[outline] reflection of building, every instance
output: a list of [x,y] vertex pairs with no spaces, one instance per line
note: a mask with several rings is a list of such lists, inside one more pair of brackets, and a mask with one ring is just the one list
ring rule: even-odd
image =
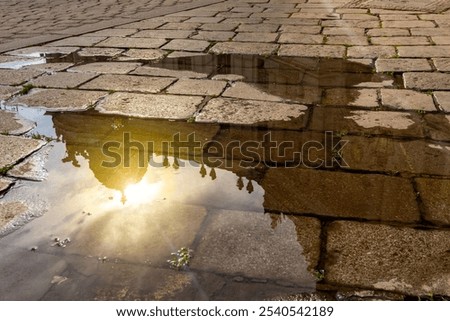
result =
[[[180,165],[188,161],[198,164],[200,176],[216,181],[217,176],[215,168],[204,165],[202,161],[203,152],[202,148],[189,151],[181,149],[177,156],[172,148],[166,147],[174,140],[174,135],[179,134],[181,141],[187,141],[189,134],[195,133],[196,141],[205,142],[211,141],[219,129],[217,125],[135,119],[88,113],[82,114],[55,114],[53,118],[56,134],[66,146],[66,155],[62,161],[72,163],[75,168],[79,166],[77,157],[82,157],[89,161],[89,167],[99,182],[108,188],[119,191],[123,194],[127,186],[140,182],[146,173],[152,166],[179,169]],[[247,190],[250,194],[254,190],[251,181],[261,176],[252,169],[241,168],[237,165],[226,169],[233,172],[237,175],[237,186],[241,189],[239,182],[244,177],[248,179]],[[121,161],[113,166],[106,164],[113,160],[103,148],[104,144],[112,142],[120,144],[119,148],[111,149]],[[125,149],[124,137],[129,137],[131,146],[128,153]],[[153,155],[158,156],[158,160],[152,159]]]

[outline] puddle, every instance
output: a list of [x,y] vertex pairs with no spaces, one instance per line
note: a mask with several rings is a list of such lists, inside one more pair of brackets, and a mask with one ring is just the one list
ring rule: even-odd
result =
[[[433,221],[427,218],[427,206],[449,206],[445,196],[427,203],[427,192],[417,193],[417,181],[422,177],[442,183],[444,194],[448,178],[449,142],[432,141],[416,128],[406,140],[381,130],[372,137],[364,131],[385,122],[395,130],[408,129],[413,121],[404,115],[394,122],[383,113],[350,113],[350,120],[348,110],[316,106],[316,100],[328,88],[358,89],[361,84],[371,88],[397,85],[396,79],[373,73],[372,66],[332,59],[261,57],[241,55],[219,55],[169,58],[140,67],[145,74],[152,68],[170,72],[188,71],[190,76],[227,80],[232,83],[243,81],[270,95],[293,101],[302,100],[311,109],[300,127],[268,127],[144,119],[102,114],[95,110],[57,113],[26,107],[6,108],[37,124],[30,133],[51,139],[51,147],[31,156],[23,168],[32,167],[32,176],[11,171],[10,176],[17,175],[15,185],[2,197],[2,202],[23,201],[39,205],[34,219],[0,239],[1,300],[118,300],[203,300],[268,299],[325,292],[336,299],[344,296],[340,290],[367,289],[370,297],[389,298],[394,294],[420,297],[432,292],[442,296],[450,296],[447,253],[449,236],[445,215],[433,213]],[[173,269],[166,260],[183,247],[193,251],[188,268]],[[79,63],[77,57],[60,55],[47,61]],[[346,107],[357,98],[353,92],[339,99]],[[342,118],[342,123],[327,124],[327,114]],[[64,246],[54,246],[57,239],[63,241]],[[25,283],[16,278],[27,274]],[[45,170],[38,169],[45,161]]]

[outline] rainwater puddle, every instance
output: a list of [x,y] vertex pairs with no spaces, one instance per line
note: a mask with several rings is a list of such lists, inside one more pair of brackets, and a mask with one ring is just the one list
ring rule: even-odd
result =
[[[170,58],[144,66],[143,72],[188,72],[198,74],[200,78],[224,79],[233,83],[241,80],[285,101],[299,101],[308,106],[302,126],[241,126],[225,124],[143,119],[101,114],[94,110],[78,113],[50,113],[29,107],[8,107],[38,125],[31,133],[54,139],[47,145],[46,180],[39,182],[21,179],[1,200],[39,200],[49,210],[19,229],[0,239],[1,299],[10,300],[239,300],[289,298],[306,298],[312,293],[323,299],[396,299],[424,297],[430,292],[440,296],[450,295],[448,270],[449,224],[447,215],[429,207],[436,203],[427,203],[430,187],[444,196],[449,184],[449,138],[438,136],[441,119],[415,113],[408,114],[407,126],[393,126],[383,113],[383,126],[357,126],[354,108],[345,108],[358,100],[358,93],[343,94],[334,108],[320,103],[328,88],[359,89],[402,88],[395,77],[373,73],[372,67],[342,60],[219,55]],[[167,261],[183,247],[192,251],[188,266],[177,271]],[[441,208],[449,205],[445,197],[437,198]],[[427,121],[438,121],[439,126],[431,126]]]

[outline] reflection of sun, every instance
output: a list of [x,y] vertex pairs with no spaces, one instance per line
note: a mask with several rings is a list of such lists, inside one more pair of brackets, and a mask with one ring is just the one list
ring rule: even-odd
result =
[[115,196],[114,199],[119,200],[123,203],[129,205],[137,205],[152,202],[150,201],[154,200],[161,191],[162,187],[162,182],[150,183],[144,180],[143,180],[138,183],[128,185],[123,192],[123,196],[119,191]]

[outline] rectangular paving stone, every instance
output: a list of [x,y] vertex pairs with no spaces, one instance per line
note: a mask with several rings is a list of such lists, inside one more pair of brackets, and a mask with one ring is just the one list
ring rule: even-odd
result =
[[396,227],[384,225],[341,221],[343,222],[334,222],[329,226],[327,236],[327,259],[325,263],[325,280],[334,284],[343,284],[360,288],[368,288],[389,291],[393,291],[411,295],[425,296],[430,294],[437,295],[450,295],[450,278],[448,272],[450,268],[448,257],[448,249],[450,245],[450,235],[448,231],[428,230],[421,230],[405,227]]
[[99,99],[107,95],[107,92],[95,91],[67,90],[62,89],[33,89],[26,95],[17,97],[7,104],[14,106],[20,106],[24,105],[28,107],[44,108],[49,111],[82,111],[87,109],[94,105]]
[[183,39],[187,38],[194,33],[194,30],[143,30],[134,34],[132,37],[143,38],[148,38],[169,39]]
[[435,91],[433,94],[440,108],[447,113],[450,113],[450,92],[447,92]]
[[133,48],[156,49],[162,46],[168,41],[164,39],[147,38],[144,40],[140,38],[124,37],[110,37],[94,46],[98,47],[102,47],[123,48]]
[[412,184],[406,179],[375,174],[369,175],[328,171],[308,170],[293,168],[270,168],[266,174],[261,184],[266,192],[264,198],[264,209],[286,213],[307,213],[335,217],[343,217],[382,221],[414,222],[419,220],[419,213]]
[[429,45],[430,43],[427,37],[413,36],[390,36],[386,37],[371,37],[371,43],[375,45]]
[[196,72],[188,70],[175,70],[155,67],[145,66],[141,66],[134,71],[130,74],[139,75],[144,75],[162,77],[185,78],[189,78],[198,79],[207,78],[209,74]]
[[198,28],[202,30],[213,31],[233,31],[238,27],[239,23],[231,23],[221,22],[219,23],[207,23],[203,24]]
[[121,28],[110,28],[86,34],[83,36],[97,36],[114,37],[112,36],[119,37],[124,37],[129,36],[134,34],[139,31],[138,30],[137,28],[123,28],[119,27]]
[[347,37],[356,36],[362,36],[366,33],[364,28],[350,28],[330,27],[325,27],[322,32],[322,34],[327,35],[332,35],[349,36]]
[[18,70],[0,69],[0,85],[4,85],[11,86],[18,85],[22,84],[43,73],[42,71],[34,70],[24,70],[26,69]]
[[[277,32],[280,26],[279,24],[240,24],[236,31],[239,32],[264,32],[270,33]],[[319,33],[321,28],[317,26],[316,29],[319,28]],[[297,32],[301,32],[300,30]]]
[[200,31],[196,34],[190,38],[193,39],[211,41],[228,41],[232,39],[235,35],[235,33],[234,32],[226,31]]
[[102,57],[113,57],[117,56],[125,51],[125,49],[115,48],[106,48],[90,47],[86,47],[88,48],[84,48],[77,52],[77,54],[81,57],[97,57],[95,58]]
[[418,16],[417,15],[407,14],[394,14],[396,15],[388,14],[379,14],[380,20],[387,21],[391,21],[389,20],[396,21],[415,21],[419,20]]
[[[393,173],[404,173],[409,176],[412,173],[417,175],[422,174],[429,175],[446,176],[450,175],[450,169],[448,165],[448,159],[450,156],[450,145],[443,143],[431,143],[420,140],[400,140],[392,138],[378,137],[344,136],[344,139],[349,141],[343,152],[343,158],[352,169],[358,170],[382,172]],[[366,134],[370,136],[370,131]]]
[[349,35],[351,36],[333,35],[329,35],[326,39],[326,43],[329,44],[353,45],[360,45],[364,46],[365,45],[369,45],[367,38],[367,37],[363,36]]
[[[278,280],[304,287],[314,287],[316,282],[312,272],[318,261],[320,246],[320,222],[314,218],[283,216],[275,223],[270,215],[252,212],[218,210],[209,216],[195,251],[196,255],[192,259],[192,265],[193,269],[262,280],[263,283],[269,280]],[[264,249],[262,252],[256,249]]]
[[377,91],[374,89],[356,89],[336,88],[331,89],[327,89],[321,103],[322,105],[339,106],[357,106],[367,108],[378,107],[378,102]]
[[[309,26],[289,25],[283,25],[279,28],[279,32],[293,33],[306,34],[318,34],[321,32],[322,28],[321,26]],[[262,24],[265,25],[270,25],[268,24]]]
[[130,49],[120,54],[120,56],[116,57],[117,62],[118,61],[134,61],[151,60],[149,61],[155,60],[159,60],[163,58],[164,58],[167,53],[165,51],[157,49]]
[[[429,113],[424,116],[425,125],[428,131],[428,135],[432,138],[430,139],[440,142],[450,142],[450,115],[439,113]],[[441,149],[447,148],[444,146],[437,145],[434,147]]]
[[9,99],[10,98],[14,95],[18,93],[21,89],[20,87],[8,86],[0,86],[0,101]]
[[448,196],[450,193],[450,180],[446,179],[417,178],[416,178],[415,180],[418,192],[422,201],[425,212],[425,218],[426,220],[435,224],[446,225],[450,225],[450,200]]
[[342,20],[363,20],[365,21],[376,20],[380,19],[378,17],[370,14],[343,14],[342,16]]
[[321,25],[324,27],[337,27],[356,28],[380,28],[381,26],[379,21],[353,20],[325,20],[327,21],[322,21]]
[[356,110],[345,108],[319,107],[313,108],[313,115],[310,122],[309,128],[315,130],[323,132],[330,130],[339,133],[346,133],[358,135],[384,135],[393,136],[414,137],[421,138],[425,137],[425,131],[422,125],[421,117],[418,113],[386,111],[362,110]]
[[450,36],[433,36],[431,41],[437,45],[450,45]]
[[49,43],[48,45],[57,47],[60,46],[74,46],[87,47],[92,46],[106,39],[108,37],[104,36],[77,36],[75,37],[71,37],[61,40]]
[[126,74],[133,71],[141,65],[141,63],[131,62],[94,62],[96,63],[91,63],[80,65],[73,67],[68,70],[69,72],[90,73],[101,73],[122,74]]
[[46,143],[41,140],[12,136],[0,135],[0,149],[2,152],[0,156],[0,168],[5,168],[15,164],[19,161],[35,151],[41,148]]
[[441,72],[450,72],[450,58],[436,58],[432,59],[433,62],[436,67],[437,70]]
[[381,89],[381,93],[382,105],[388,107],[397,109],[408,110],[416,110],[433,111],[437,111],[434,104],[433,97],[429,94],[418,92],[412,90],[390,89]]
[[261,42],[268,43],[275,42],[278,37],[278,33],[260,32],[238,32],[234,38],[233,37],[233,41],[240,42]]
[[208,41],[201,40],[179,39],[174,39],[162,47],[162,49],[167,50],[180,50],[185,51],[202,52],[208,48],[210,44]]
[[216,80],[202,79],[201,80],[195,79],[179,79],[177,82],[168,88],[167,88],[166,92],[172,94],[190,95],[211,96],[218,96],[222,93],[226,86],[228,82]]
[[118,92],[110,95],[97,106],[96,108],[100,113],[122,115],[132,117],[166,119],[189,119],[196,111],[198,106],[202,103],[203,97],[193,96],[159,95],[149,94],[142,94],[122,93]]
[[80,85],[88,81],[97,76],[97,74],[93,73],[80,73],[58,72],[60,73],[46,74],[41,76],[37,78],[30,81],[31,84],[36,87],[61,88],[61,89],[78,87]]
[[216,54],[249,54],[267,56],[274,54],[278,48],[277,44],[262,43],[244,42],[246,43],[240,42],[219,42],[212,47],[209,51],[209,53]]
[[376,71],[379,72],[395,72],[416,71],[432,71],[432,68],[427,59],[405,59],[397,58],[395,59],[377,59],[375,63]]
[[63,47],[43,46],[35,46],[31,47],[28,47],[7,52],[8,55],[28,57],[41,57],[45,55],[52,54],[61,54],[68,55],[78,51],[81,47]]
[[202,23],[195,23],[197,22],[192,23],[186,22],[169,22],[171,23],[167,23],[159,27],[158,29],[163,30],[194,30],[198,28],[201,24]]
[[319,45],[324,43],[324,36],[322,35],[318,35],[306,34],[287,32],[283,32],[278,40],[278,43],[286,43],[307,44],[319,44]]
[[423,58],[446,57],[450,57],[450,46],[400,46],[397,47],[399,56],[402,57]]
[[447,74],[435,72],[409,72],[403,74],[404,82],[406,88],[416,89],[423,90],[450,90],[450,74]]
[[418,20],[410,21],[395,20],[393,21],[382,21],[382,26],[385,28],[432,28],[437,26],[431,21],[422,21]]
[[408,29],[390,28],[375,28],[367,31],[367,35],[371,37],[381,37],[400,36],[409,36],[410,34],[409,30]]
[[288,56],[311,57],[316,57],[339,58],[343,58],[345,54],[345,50],[346,50],[344,46],[328,45],[298,45],[294,44],[294,45],[287,44],[285,45],[281,45],[277,55],[282,56]]
[[396,54],[395,47],[391,46],[353,46],[348,48],[347,53],[348,58],[393,58]]
[[303,127],[306,119],[305,115],[308,108],[306,106],[298,104],[289,104],[278,102],[243,100],[224,98],[216,98],[209,101],[207,104],[196,117],[196,122],[203,122],[237,124],[249,125],[260,124],[265,124],[269,127],[274,128],[294,128],[299,129]]
[[118,75],[104,74],[80,87],[82,89],[96,89],[108,91],[128,91],[135,92],[156,93],[160,92],[174,82],[175,78],[151,77],[124,75]]

